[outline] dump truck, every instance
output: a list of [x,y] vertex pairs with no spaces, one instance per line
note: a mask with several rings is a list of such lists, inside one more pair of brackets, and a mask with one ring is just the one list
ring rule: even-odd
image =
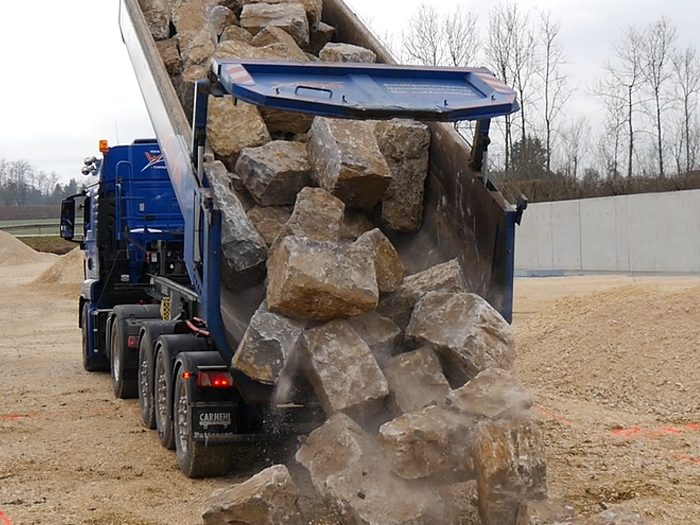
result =
[[[484,69],[400,67],[353,12],[340,0],[323,1],[323,21],[337,28],[335,38],[376,52],[379,64],[329,64],[213,59],[207,80],[196,82],[192,115],[188,117],[163,62],[138,0],[121,0],[119,25],[157,138],[115,148],[101,143],[102,159],[88,158],[83,172],[98,179],[82,194],[62,202],[62,237],[72,240],[79,236],[73,229],[76,210],[82,206],[86,221],[81,242],[86,254],[86,278],[79,301],[79,324],[83,331],[83,363],[87,370],[109,370],[116,397],[138,397],[143,425],[156,430],[163,446],[175,450],[179,468],[190,477],[220,475],[234,468],[243,448],[255,450],[274,440],[310,431],[325,417],[308,383],[300,376],[285,403],[275,403],[275,387],[252,379],[232,365],[236,349],[254,312],[265,298],[264,284],[236,287],[222,285],[222,210],[214,197],[207,172],[207,108],[210,97],[227,95],[253,105],[317,116],[356,120],[406,118],[428,121],[432,138],[422,226],[418,233],[390,236],[410,274],[452,259],[458,259],[468,290],[483,297],[510,322],[512,312],[515,229],[527,203],[510,204],[482,171],[488,147],[491,119],[518,111],[515,93]],[[451,123],[464,120],[476,121],[473,144],[469,147]]]

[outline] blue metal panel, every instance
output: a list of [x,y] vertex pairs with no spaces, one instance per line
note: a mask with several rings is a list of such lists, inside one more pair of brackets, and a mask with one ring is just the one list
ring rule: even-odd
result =
[[500,81],[486,68],[451,68],[392,66],[372,64],[295,64],[261,61],[213,60],[212,67],[224,91],[246,102],[265,107],[331,117],[363,119],[412,118],[427,121],[483,120],[513,113],[519,109],[515,92]]

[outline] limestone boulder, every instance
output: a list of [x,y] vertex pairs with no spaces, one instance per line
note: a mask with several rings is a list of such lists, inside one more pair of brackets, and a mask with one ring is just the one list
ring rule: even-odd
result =
[[431,406],[417,412],[405,414],[381,426],[379,434],[379,439],[385,456],[391,464],[394,473],[405,479],[411,480],[438,477],[444,479],[448,476],[463,478],[472,474],[473,468],[470,455],[473,444],[473,434],[476,428],[476,420],[460,415],[441,407]]
[[155,41],[164,40],[170,38],[170,8],[167,0],[139,0],[139,4],[147,22],[150,31]]
[[280,44],[286,47],[288,51],[288,60],[292,61],[307,62],[308,58],[305,53],[288,33],[279,27],[271,26],[265,28],[253,37],[251,44],[256,47],[264,47],[270,45]]
[[256,206],[247,212],[249,218],[268,246],[271,246],[276,239],[285,232],[286,224],[291,216],[291,212],[290,208],[283,206],[276,206],[262,207]]
[[496,419],[506,417],[513,417],[521,415],[531,408],[533,404],[533,397],[510,372],[497,368],[490,368],[479,373],[476,377],[460,388],[450,392],[448,398],[448,403],[462,413],[472,415],[476,417]]
[[310,184],[310,167],[305,146],[297,142],[279,141],[273,141],[259,147],[243,149],[236,163],[235,170],[243,183],[259,206],[271,206],[290,205],[295,203],[299,191]]
[[226,28],[235,25],[237,21],[236,17],[232,10],[223,5],[217,4],[205,6],[205,13],[213,35],[216,37],[216,41],[218,42],[220,37]]
[[478,430],[472,455],[477,479],[479,498],[479,512],[484,525],[496,525],[515,524],[521,504],[530,500],[542,500],[547,498],[545,451],[540,431],[534,421],[524,419],[504,419],[483,423]]
[[584,521],[584,525],[649,525],[649,522],[639,515],[629,510],[622,508],[611,508],[604,511]]
[[207,128],[207,136],[209,144],[218,157],[233,171],[241,151],[247,148],[262,146],[272,139],[256,106],[239,101],[235,104],[231,96],[219,97],[211,96],[209,100]]
[[335,35],[335,28],[332,26],[323,22],[320,22],[317,27],[311,29],[310,38],[310,52],[315,55],[318,55],[323,48],[332,40]]
[[[314,120],[313,116],[301,113],[283,111],[270,108],[261,108],[261,113],[271,133],[278,137],[285,138],[304,136],[310,129]],[[300,61],[296,57],[295,60]],[[308,61],[307,57],[304,61]]]
[[185,68],[196,66],[208,67],[209,62],[216,49],[218,36],[207,11],[208,4],[202,2],[198,0],[186,0],[173,8],[172,20],[177,30],[177,38],[181,56]]
[[378,311],[383,315],[392,319],[401,329],[405,329],[409,321],[413,309],[417,302],[430,292],[458,293],[466,291],[464,278],[458,263],[456,259],[432,267],[422,272],[406,277],[400,287],[394,292],[382,298]]
[[331,43],[326,44],[319,53],[319,58],[325,62],[354,63],[372,63],[376,62],[376,54],[372,51],[363,47],[358,46],[345,43]]
[[264,279],[267,256],[267,247],[264,241],[248,218],[240,201],[230,186],[231,177],[223,164],[219,161],[204,165],[214,199],[222,213],[222,235],[221,242],[222,264],[222,279],[227,287],[233,290],[244,289],[260,283]]
[[383,369],[391,392],[391,398],[396,409],[401,413],[410,413],[419,411],[431,405],[444,405],[450,391],[449,383],[444,375],[439,361],[433,350],[429,347],[424,347],[414,351],[398,355],[389,360]]
[[319,188],[305,187],[298,193],[293,212],[286,226],[286,232],[290,235],[308,238],[319,241],[338,241],[344,216],[345,206],[343,202],[329,193]]
[[278,42],[258,47],[252,45],[252,36],[249,42],[242,38],[237,38],[226,40],[222,40],[217,47],[213,57],[224,60],[229,59],[233,60],[250,59],[281,60],[288,61],[290,56],[294,56],[295,61],[305,62],[309,60],[304,53],[299,54],[298,47],[295,43],[292,47],[283,42]]
[[375,309],[378,301],[378,293],[374,264],[359,252],[332,242],[317,241],[305,237],[287,236],[273,247],[268,263],[267,303],[271,311],[296,319],[323,321],[357,316]]
[[386,162],[380,152],[373,134],[374,124],[370,122],[316,118],[311,128],[308,146],[309,156],[312,167],[314,181],[322,188],[332,193],[345,202],[348,208],[371,210],[382,198],[392,179]]
[[405,268],[398,253],[389,239],[378,229],[374,229],[361,235],[353,245],[355,248],[364,252],[374,261],[377,276],[379,291],[382,293],[393,292],[400,286],[403,280],[405,272]]
[[369,347],[380,366],[383,366],[397,351],[403,335],[400,329],[389,319],[381,316],[375,312],[371,312],[367,314],[349,319],[350,325],[365,342]]
[[303,519],[301,510],[298,503],[300,492],[286,467],[282,465],[277,465],[264,470],[243,483],[235,485],[230,488],[217,491],[211,496],[205,505],[205,509],[202,515],[205,525],[239,524],[244,525],[306,525],[307,521]]
[[242,42],[246,44],[252,44],[253,35],[248,31],[241,27],[237,25],[230,25],[224,29],[219,38],[219,43],[221,44],[228,41],[235,41]]
[[183,69],[181,76],[173,77],[173,84],[186,116],[191,119],[193,113],[195,84],[199,81],[207,78],[207,69],[203,66],[190,66]]
[[257,3],[245,5],[240,16],[240,25],[255,35],[267,27],[279,27],[291,35],[299,46],[307,47],[309,43],[309,24],[304,5],[300,3],[285,3],[272,4],[268,3]]
[[169,38],[171,39],[157,41],[156,45],[168,73],[171,78],[180,76],[182,73],[182,62],[178,47],[178,42],[176,38]]
[[375,134],[378,145],[389,167],[392,177],[392,181],[382,202],[382,223],[391,230],[404,233],[415,233],[420,229],[423,219],[425,184],[429,171],[429,152],[431,137],[429,129],[425,124],[410,120],[397,119],[376,123]]
[[357,240],[361,235],[374,229],[375,227],[373,222],[369,219],[365,213],[353,210],[347,210],[342,223],[340,235],[341,239],[353,241]]
[[283,4],[298,3],[302,4],[307,14],[308,21],[310,28],[316,28],[321,22],[323,2],[322,0],[243,0],[244,4],[266,3],[269,4]]
[[406,336],[416,341],[433,346],[441,359],[445,373],[453,386],[461,386],[488,368],[512,369],[515,358],[515,343],[511,327],[493,307],[478,295],[431,292],[427,294],[416,304],[406,331]]
[[516,525],[579,525],[574,506],[562,500],[558,499],[547,499],[545,500],[529,500],[522,503],[519,510]]

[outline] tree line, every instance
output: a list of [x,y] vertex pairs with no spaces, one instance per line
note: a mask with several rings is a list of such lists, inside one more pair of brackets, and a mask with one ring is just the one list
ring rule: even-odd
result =
[[[517,92],[521,109],[519,113],[496,121],[498,136],[490,150],[490,173],[511,198],[522,192],[533,200],[553,200],[640,192],[700,188],[700,122],[697,109],[700,90],[700,58],[694,48],[679,46],[676,28],[664,17],[642,27],[632,26],[622,29],[595,81],[584,90],[596,100],[600,109],[596,115],[575,115],[574,95],[576,91],[567,72],[570,66],[561,40],[561,24],[547,11],[525,10],[513,2],[499,4],[490,9],[486,21],[463,6],[449,12],[440,12],[426,3],[420,6],[401,35],[384,35],[389,47],[405,62],[427,65],[466,66],[484,64]],[[457,126],[467,141],[471,135],[463,127]]]
[[7,206],[21,206],[57,204],[65,196],[79,193],[79,184],[75,179],[71,179],[67,184],[61,184],[57,174],[53,172],[49,173],[39,170],[25,160],[8,161],[0,158],[0,204]]

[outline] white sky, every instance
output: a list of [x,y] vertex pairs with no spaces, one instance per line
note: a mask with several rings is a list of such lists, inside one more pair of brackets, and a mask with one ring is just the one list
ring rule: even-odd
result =
[[[118,0],[32,0],[0,3],[0,157],[8,160],[25,159],[44,171],[56,171],[63,181],[73,177],[80,178],[79,170],[84,156],[95,153],[99,138],[126,143],[137,137],[152,136],[150,125],[126,51],[122,43],[117,22]],[[587,0],[518,0],[519,7],[549,9],[562,24],[562,36],[575,84],[580,86],[578,107],[594,112],[596,107],[585,101],[587,79],[597,74],[620,30],[632,24],[644,25],[664,15],[678,28],[679,43],[700,48],[700,4],[695,0]],[[483,0],[347,0],[351,6],[379,32],[400,32],[422,1],[446,12],[460,4],[478,12],[483,10],[482,23],[489,17]]]

